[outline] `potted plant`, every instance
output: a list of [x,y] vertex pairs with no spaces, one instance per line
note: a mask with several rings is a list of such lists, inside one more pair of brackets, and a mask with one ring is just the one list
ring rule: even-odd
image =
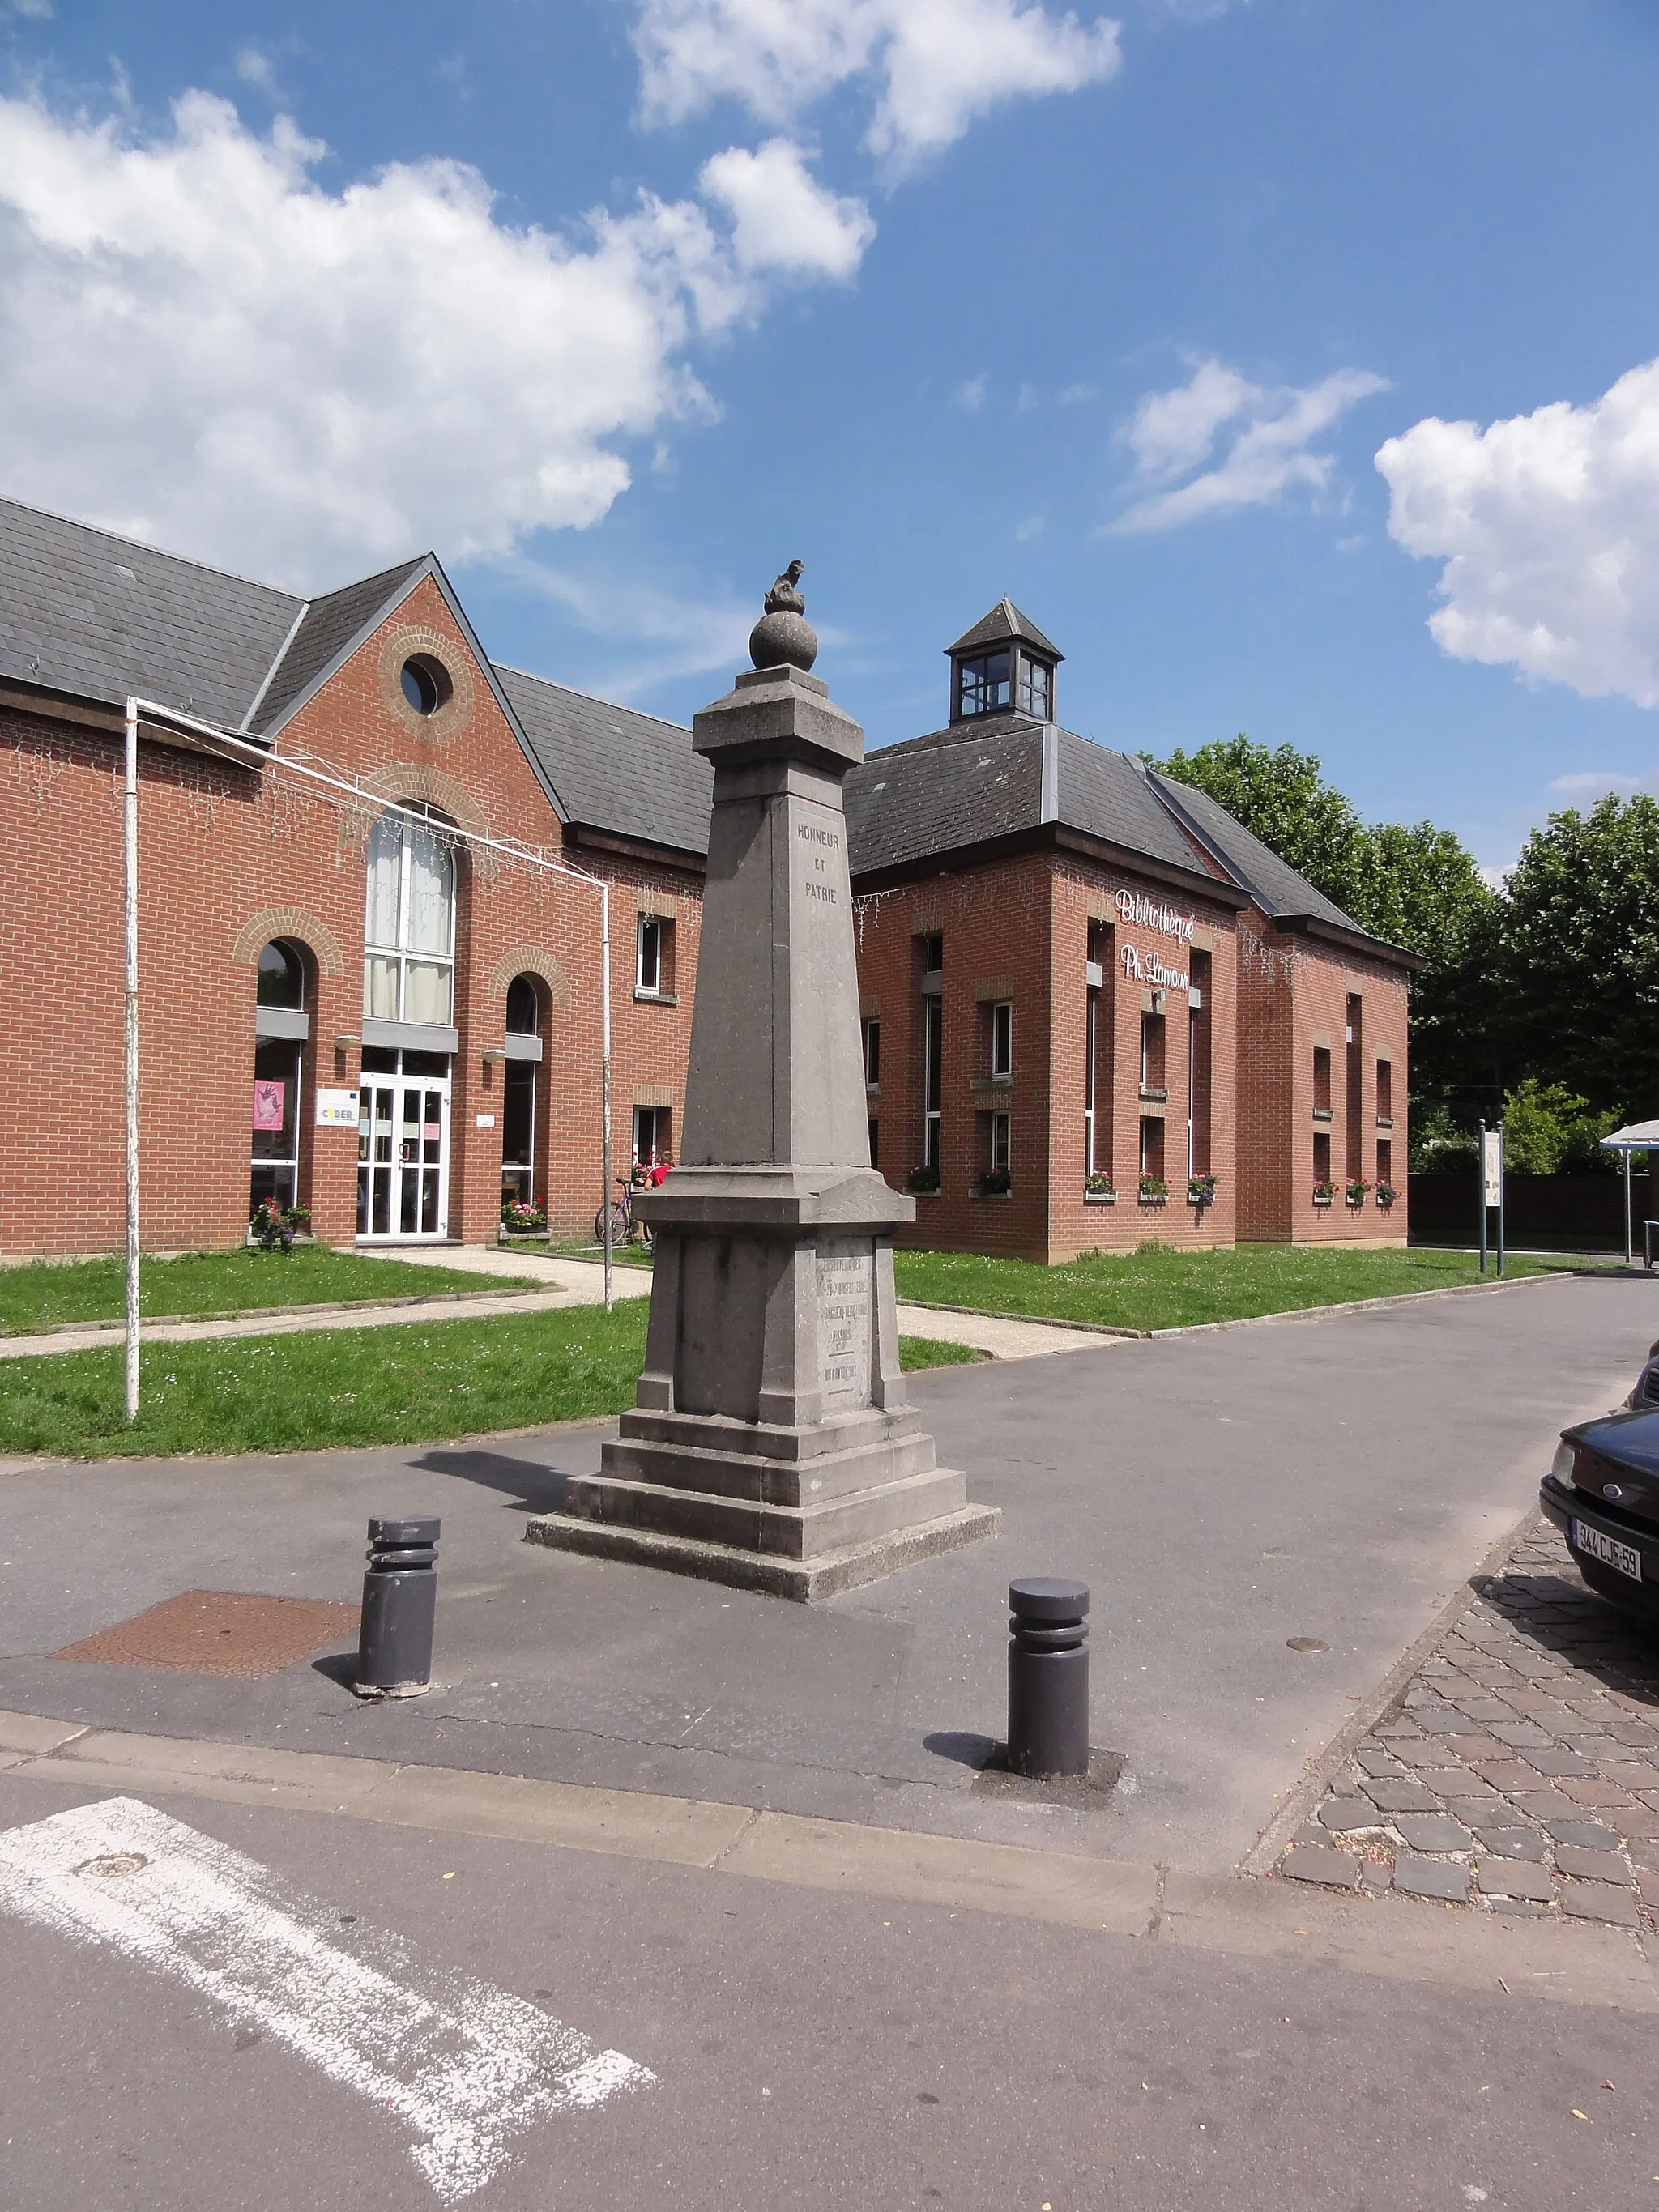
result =
[[1149,1205],[1163,1204],[1167,1199],[1169,1184],[1163,1178],[1151,1174],[1144,1174],[1139,1177],[1138,1194],[1140,1203]]
[[1380,1209],[1386,1211],[1391,1208],[1399,1194],[1395,1187],[1386,1182],[1379,1182],[1376,1187],[1375,1194],[1376,1201]]
[[1357,1209],[1363,1206],[1365,1197],[1372,1188],[1371,1182],[1358,1177],[1349,1180],[1346,1187],[1346,1201],[1350,1207]]
[[1189,1177],[1187,1192],[1188,1202],[1202,1210],[1214,1201],[1217,1186],[1217,1176],[1213,1172]]
[[907,1178],[905,1186],[907,1192],[912,1194],[937,1194],[940,1186],[939,1170],[937,1166],[923,1164],[913,1169]]
[[543,1237],[546,1232],[545,1209],[534,1202],[512,1199],[503,1201],[499,1232],[501,1239],[523,1236]]
[[1085,1203],[1099,1205],[1115,1205],[1116,1194],[1111,1176],[1102,1172],[1085,1176]]
[[1315,1183],[1313,1189],[1313,1202],[1316,1206],[1329,1207],[1333,1203],[1335,1193],[1334,1184],[1327,1180]]
[[981,1173],[977,1186],[978,1194],[982,1197],[1006,1196],[1011,1193],[1011,1174],[1009,1169],[989,1169]]
[[251,1234],[259,1247],[266,1250],[279,1249],[286,1255],[290,1255],[295,1235],[295,1224],[273,1197],[264,1200],[252,1213],[250,1227]]

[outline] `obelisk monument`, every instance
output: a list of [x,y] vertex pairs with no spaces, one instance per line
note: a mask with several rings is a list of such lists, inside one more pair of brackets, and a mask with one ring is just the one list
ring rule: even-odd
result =
[[811,672],[817,641],[805,617],[798,562],[775,583],[749,645],[755,668],[694,720],[692,744],[714,764],[713,811],[680,1164],[635,1207],[654,1231],[654,1272],[644,1372],[597,1476],[572,1478],[563,1510],[532,1522],[532,1540],[665,1567],[804,1601],[829,1595],[996,1531],[998,1510],[968,1504],[965,1474],[938,1467],[933,1443],[908,1406],[899,1362],[891,1236],[915,1209],[870,1166],[842,779],[863,757],[863,732]]

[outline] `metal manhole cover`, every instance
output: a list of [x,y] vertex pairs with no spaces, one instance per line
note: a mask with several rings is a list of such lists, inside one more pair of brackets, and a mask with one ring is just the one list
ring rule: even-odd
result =
[[190,1590],[50,1655],[59,1660],[177,1670],[248,1680],[274,1674],[331,1643],[356,1638],[360,1613],[353,1604],[210,1590]]

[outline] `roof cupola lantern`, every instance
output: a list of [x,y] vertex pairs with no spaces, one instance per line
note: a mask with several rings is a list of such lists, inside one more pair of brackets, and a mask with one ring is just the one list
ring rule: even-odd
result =
[[1055,670],[1064,656],[1006,597],[946,650],[952,664],[951,723],[989,714],[1011,714],[1046,723],[1054,720]]

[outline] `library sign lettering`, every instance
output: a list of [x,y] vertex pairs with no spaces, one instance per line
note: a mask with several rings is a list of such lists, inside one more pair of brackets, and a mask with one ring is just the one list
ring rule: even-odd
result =
[[[1167,935],[1182,945],[1194,943],[1197,919],[1125,887],[1115,893],[1115,902],[1122,921]],[[1120,955],[1126,981],[1147,985],[1154,989],[1190,989],[1189,972],[1168,966],[1159,954],[1125,943]]]

